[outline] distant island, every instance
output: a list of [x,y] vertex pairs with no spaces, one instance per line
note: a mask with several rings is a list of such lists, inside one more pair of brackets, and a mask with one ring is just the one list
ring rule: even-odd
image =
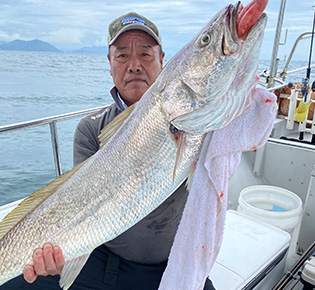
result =
[[63,52],[54,46],[46,42],[41,41],[41,40],[36,39],[34,40],[28,41],[20,40],[16,40],[6,43],[1,44],[0,46],[0,50],[4,50],[23,51],[40,51],[59,52]]
[[[9,42],[0,41],[0,50],[22,51],[33,51],[54,52],[63,52],[65,51],[60,50],[54,46],[46,42],[36,39],[34,40],[28,41],[20,40],[16,40]],[[77,50],[67,51],[65,52],[75,53],[88,53],[107,54],[108,50],[106,46],[94,46],[90,47],[84,47]]]
[[107,54],[108,52],[108,48],[105,46],[93,46],[91,47],[84,47],[80,49],[71,51],[73,53],[90,53],[103,54]]

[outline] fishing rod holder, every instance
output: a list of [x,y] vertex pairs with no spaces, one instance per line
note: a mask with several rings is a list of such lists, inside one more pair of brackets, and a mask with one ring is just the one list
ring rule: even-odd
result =
[[[297,88],[296,86],[290,88],[289,93],[287,87],[282,93],[280,89],[277,94],[279,98],[279,110],[278,117],[286,120],[286,129],[294,132],[290,135],[295,135],[294,131],[298,131],[300,135],[297,139],[293,138],[281,137],[281,139],[286,139],[292,141],[296,141],[313,145],[315,145],[315,112],[314,108],[315,104],[315,99],[308,98],[310,105],[305,113],[305,119],[301,122],[297,122],[295,119],[296,113],[298,106],[298,102],[303,102],[304,98],[302,94],[302,88]],[[311,96],[311,91],[308,94],[309,98]],[[310,134],[310,139],[308,134],[304,136],[304,133]],[[309,112],[314,110],[313,115]],[[303,137],[301,140],[301,133],[303,133]]]

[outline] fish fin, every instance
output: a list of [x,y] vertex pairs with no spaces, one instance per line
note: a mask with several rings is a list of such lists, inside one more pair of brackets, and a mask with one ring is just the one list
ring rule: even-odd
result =
[[62,289],[67,290],[73,283],[79,274],[86,263],[90,255],[90,253],[88,253],[70,260],[65,263],[61,274],[60,277],[59,284]]
[[102,148],[109,140],[118,130],[126,119],[127,119],[132,112],[134,108],[134,104],[130,106],[118,115],[107,125],[102,129],[100,134],[98,137],[100,144],[99,148]]
[[87,160],[76,166],[69,171],[60,176],[50,183],[44,187],[38,190],[32,194],[23,201],[12,211],[7,215],[0,224],[0,240],[17,224],[29,213],[33,211],[34,209],[54,192],[72,176],[86,163]]
[[180,165],[182,161],[182,157],[183,153],[184,143],[183,132],[179,132],[177,139],[178,138],[177,142],[178,144],[176,156],[176,159],[173,172],[173,182],[174,182],[176,174],[176,171],[177,169]]
[[196,162],[195,161],[188,177],[186,181],[186,187],[189,192],[192,184],[192,183],[194,175],[195,174],[197,161]]

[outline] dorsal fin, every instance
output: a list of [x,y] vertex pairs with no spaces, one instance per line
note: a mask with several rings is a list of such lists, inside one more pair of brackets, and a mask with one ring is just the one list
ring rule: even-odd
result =
[[53,181],[44,187],[38,190],[32,194],[28,197],[16,207],[13,211],[8,214],[0,224],[0,240],[14,227],[29,213],[33,211],[37,207],[47,198],[52,194],[72,176],[90,159],[88,159],[76,166]]
[[117,131],[121,126],[123,122],[127,119],[132,112],[134,108],[134,104],[130,106],[118,115],[107,125],[102,129],[101,133],[98,137],[98,138],[100,142],[100,147],[98,148],[102,148]]

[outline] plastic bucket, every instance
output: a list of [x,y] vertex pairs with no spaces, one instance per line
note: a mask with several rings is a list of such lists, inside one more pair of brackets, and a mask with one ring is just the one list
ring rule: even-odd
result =
[[290,191],[283,188],[265,185],[258,185],[254,186],[251,186],[244,189],[240,192],[238,211],[249,215],[262,221],[264,221],[286,231],[292,235],[294,229],[300,220],[302,211],[302,201],[297,195]]

